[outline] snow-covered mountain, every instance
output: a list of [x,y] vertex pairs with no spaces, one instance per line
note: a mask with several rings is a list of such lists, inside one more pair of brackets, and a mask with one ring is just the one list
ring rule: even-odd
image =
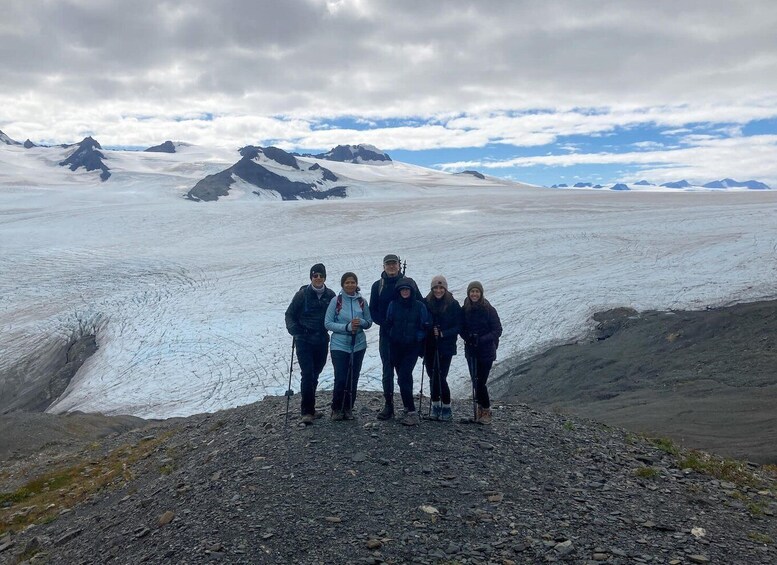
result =
[[[577,182],[571,188],[580,189],[606,189],[616,191],[660,191],[664,190],[673,191],[679,190],[690,191],[698,191],[724,189],[733,189],[770,190],[769,186],[758,181],[752,180],[741,182],[736,181],[732,179],[724,179],[700,185],[695,185],[685,180],[664,183],[659,186],[644,180],[632,183],[627,183],[621,182],[606,186],[599,184],[595,185],[589,182]],[[550,188],[569,188],[569,184],[553,184]]]
[[0,143],[7,145],[21,145],[21,143],[17,141],[14,140],[5,134],[4,132],[0,131]]
[[97,170],[101,171],[100,178],[103,181],[107,180],[111,175],[109,168],[102,160],[106,158],[101,151],[102,147],[97,141],[90,136],[88,136],[79,143],[75,145],[75,149],[68,156],[68,157],[60,162],[60,166],[68,166],[72,172],[83,167],[86,171],[93,171]]
[[765,190],[771,188],[765,184],[758,181],[752,180],[741,182],[728,178],[720,180],[711,182],[703,185],[703,187],[708,188],[722,189],[731,188],[745,188],[759,190]]
[[346,196],[346,186],[337,185],[339,180],[336,174],[316,163],[309,164],[282,150],[274,147],[265,148],[248,146],[239,150],[242,157],[238,162],[226,169],[199,181],[187,194],[188,199],[199,201],[214,201],[221,197],[228,196],[233,186],[247,188],[255,195],[286,200],[309,199],[322,199]]
[[[338,291],[340,273],[354,270],[363,290],[378,278],[385,253],[399,253],[425,293],[433,276],[443,273],[460,301],[470,280],[482,280],[486,295],[500,313],[505,330],[499,350],[499,363],[578,338],[587,330],[592,312],[616,306],[663,309],[705,306],[777,295],[777,264],[772,260],[777,241],[777,191],[732,190],[550,190],[486,176],[451,174],[394,161],[375,166],[292,156],[266,148],[223,149],[180,145],[174,153],[100,149],[112,175],[106,182],[99,181],[99,171],[59,167],[77,147],[24,147],[0,144],[0,376],[47,373],[46,361],[63,354],[71,336],[95,329],[99,349],[82,367],[52,411],[82,410],[164,417],[216,410],[287,390],[291,339],[285,330],[283,314],[294,292],[307,281],[310,266],[320,261],[328,267],[329,285]],[[256,197],[257,188],[232,168],[242,161],[252,173],[260,167],[294,182],[306,175],[324,181],[324,168],[338,179],[327,184],[346,187],[347,199],[293,201]],[[231,169],[228,196],[209,206],[182,198],[203,179]],[[380,389],[377,329],[371,329],[360,388]],[[467,396],[469,383],[461,353],[450,370],[455,396]],[[322,375],[322,388],[332,387],[330,364]],[[295,368],[293,388],[298,391],[299,371]]]
[[374,146],[366,144],[360,144],[356,145],[339,145],[327,152],[312,156],[318,159],[341,162],[362,164],[363,163],[369,163],[374,164],[391,162],[389,155]]

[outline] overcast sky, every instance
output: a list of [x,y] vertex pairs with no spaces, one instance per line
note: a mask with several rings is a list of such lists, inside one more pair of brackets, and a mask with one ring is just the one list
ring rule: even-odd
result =
[[453,171],[465,168],[539,184],[682,179],[705,182],[729,176],[738,180],[759,179],[777,188],[777,1],[701,1],[335,0],[132,0],[3,0],[0,24],[0,129],[14,139],[46,143],[73,142],[91,134],[104,146],[146,147],[170,139],[205,145],[274,145],[297,151],[321,151],[339,144],[370,143],[388,152],[395,159]]

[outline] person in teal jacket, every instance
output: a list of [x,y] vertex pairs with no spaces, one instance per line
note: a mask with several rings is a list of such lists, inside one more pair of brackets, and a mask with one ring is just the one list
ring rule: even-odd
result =
[[366,351],[367,343],[364,331],[372,325],[372,320],[367,302],[361,295],[356,274],[347,271],[341,278],[341,290],[337,296],[330,301],[325,317],[325,328],[332,332],[330,344],[331,357],[334,370],[334,384],[331,419],[336,420],[353,420],[353,409],[362,362]]

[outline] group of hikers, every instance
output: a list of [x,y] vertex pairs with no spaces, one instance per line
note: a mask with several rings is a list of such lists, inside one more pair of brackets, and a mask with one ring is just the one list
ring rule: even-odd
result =
[[295,294],[285,313],[286,328],[292,336],[301,373],[301,414],[303,423],[309,425],[324,415],[314,407],[318,381],[330,351],[334,374],[331,413],[331,420],[352,420],[359,377],[367,346],[365,331],[375,323],[380,327],[379,350],[382,363],[382,385],[385,403],[376,418],[383,420],[394,419],[394,380],[395,372],[403,407],[402,424],[413,426],[421,422],[413,397],[413,370],[421,357],[431,382],[431,420],[452,421],[451,394],[447,379],[452,359],[457,353],[458,336],[465,341],[465,356],[473,386],[473,401],[476,405],[475,421],[488,425],[492,420],[487,380],[496,357],[502,326],[496,310],[485,298],[482,283],[475,281],[469,283],[464,304],[460,305],[448,289],[447,279],[441,275],[433,277],[428,295],[423,297],[414,280],[401,274],[398,254],[387,254],[383,260],[383,272],[371,288],[369,302],[361,295],[357,275],[349,271],[342,275],[338,294],[326,286],[326,267],[320,262],[310,268],[310,284],[302,286]]

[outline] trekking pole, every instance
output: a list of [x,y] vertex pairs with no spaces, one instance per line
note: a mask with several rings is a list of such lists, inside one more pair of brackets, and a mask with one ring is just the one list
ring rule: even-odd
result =
[[350,410],[352,401],[351,394],[351,390],[353,374],[354,355],[354,351],[356,338],[356,334],[352,332],[351,343],[351,347],[348,374],[346,382],[346,388],[343,394],[343,400],[341,404],[341,412],[345,413],[344,410],[346,403],[346,397],[348,398],[349,404],[348,405]]
[[406,258],[403,262],[402,269],[402,276],[404,277],[406,272],[407,264]]
[[286,409],[284,427],[285,429],[287,427],[288,421],[290,403],[290,399],[294,393],[291,386],[293,371],[294,355],[296,343],[296,337],[293,337],[292,342],[291,358],[290,362],[288,387],[285,393],[286,399]]
[[420,388],[419,397],[419,408],[418,406],[419,413],[422,413],[423,393],[424,376],[425,370],[425,363],[423,359],[422,361],[421,384]]
[[[433,366],[433,370],[434,374],[433,378],[436,378],[438,394],[442,395],[441,382],[440,368],[439,351],[439,336],[435,336],[435,357]],[[431,416],[432,406],[432,398],[430,395],[429,408],[429,416]]]
[[476,422],[478,421],[477,414],[477,401],[476,397],[477,381],[477,359],[473,356],[469,356],[468,363],[469,367],[472,386],[473,417],[473,421]]

